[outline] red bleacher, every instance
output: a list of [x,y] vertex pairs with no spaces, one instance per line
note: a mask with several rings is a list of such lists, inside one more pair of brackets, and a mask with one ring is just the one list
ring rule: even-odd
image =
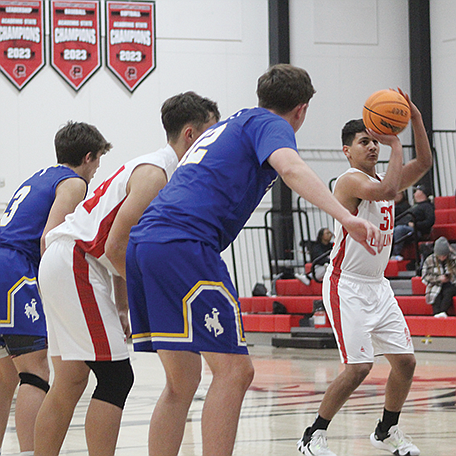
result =
[[[240,298],[242,312],[245,331],[250,332],[276,332],[289,333],[293,327],[299,327],[299,323],[303,316],[312,314],[314,300],[322,299],[321,294],[321,285],[312,281],[308,287],[296,279],[290,280],[277,280],[276,285],[277,297],[261,296]],[[396,296],[398,303],[407,320],[412,336],[456,337],[456,317],[436,318],[432,317],[432,306],[425,303],[425,287],[420,277],[412,277],[412,296]],[[272,313],[274,300],[282,303],[286,308],[288,313],[284,315],[276,315]],[[453,305],[456,310],[456,296],[453,300]],[[319,293],[313,294],[316,289]]]
[[[428,241],[424,241],[419,243],[421,249],[424,244],[431,244],[441,236],[445,237],[451,242],[456,242],[456,199],[452,196],[446,196],[442,197],[437,197],[434,199],[435,211],[435,223],[433,227]],[[415,259],[415,247],[412,243],[404,246],[401,254],[405,260],[410,260]],[[399,271],[403,270],[407,262],[402,265],[398,265],[397,271],[396,266],[389,264],[385,274],[388,277],[392,277],[397,276]]]
[[309,286],[304,285],[303,283],[298,280],[278,280],[276,283],[276,291],[277,295],[282,296],[317,296],[322,294],[322,284],[312,280]]
[[435,197],[434,201],[434,205],[436,210],[447,209],[452,209],[456,208],[456,198],[453,196],[442,196],[438,197]]
[[421,336],[444,337],[456,337],[456,317],[439,318],[416,316],[405,316],[406,320],[412,336]]
[[444,196],[434,198],[435,214],[435,222],[431,234],[431,240],[433,241],[441,236],[445,236],[450,241],[456,241],[456,200],[454,196]]
[[245,314],[243,317],[244,330],[247,332],[269,332],[286,333],[290,332],[292,327],[298,327],[302,316],[298,315],[274,315],[270,314],[266,315],[252,314]]
[[409,261],[407,260],[414,258],[414,256],[409,257],[411,258],[406,257],[407,261],[402,260],[404,261],[391,260],[389,261],[385,270],[385,276],[388,277],[397,277],[401,271],[406,271],[407,265]]
[[411,278],[412,290],[412,295],[425,295],[426,287],[419,276],[416,276]]
[[[315,296],[289,296],[269,297],[257,296],[259,297],[241,298],[241,309],[243,313],[251,313],[255,314],[262,313],[272,313],[273,309],[273,302],[278,301],[285,306],[289,314],[311,314],[313,311],[313,301],[316,299],[322,299]],[[299,282],[296,280],[289,280],[295,282]]]

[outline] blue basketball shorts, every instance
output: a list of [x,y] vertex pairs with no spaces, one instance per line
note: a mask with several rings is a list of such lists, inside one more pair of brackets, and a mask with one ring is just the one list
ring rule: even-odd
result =
[[132,337],[135,351],[180,350],[196,352],[212,352],[242,354],[248,354],[243,327],[239,301],[225,264],[217,251],[207,244],[198,241],[180,240],[162,244],[149,242],[136,244],[129,242],[127,253],[127,274],[128,296],[132,326]]
[[41,336],[43,337],[47,336],[45,318],[37,281],[37,271],[35,266],[20,252],[4,248],[0,248],[0,265],[1,269],[0,280],[0,335],[5,334],[9,334],[35,336]]

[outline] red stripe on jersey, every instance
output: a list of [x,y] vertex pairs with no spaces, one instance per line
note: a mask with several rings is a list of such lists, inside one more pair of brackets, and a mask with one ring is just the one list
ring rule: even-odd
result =
[[341,326],[340,305],[340,300],[338,292],[338,288],[341,272],[341,265],[345,255],[346,244],[348,233],[342,226],[343,234],[343,238],[340,244],[339,250],[333,260],[333,270],[330,277],[330,304],[332,311],[334,328],[337,334],[340,348],[344,362],[347,363],[347,355]]
[[94,196],[86,200],[83,204],[83,206],[87,211],[90,214],[94,208],[98,205],[100,198],[105,194],[112,182],[121,172],[125,170],[124,164],[117,172],[108,179],[101,184],[94,192]]
[[89,266],[85,258],[85,253],[77,244],[73,251],[73,271],[76,285],[81,305],[92,341],[94,348],[96,361],[111,361],[111,352],[107,335],[94,293],[93,288],[89,280]]
[[105,244],[111,228],[115,218],[120,208],[125,200],[125,197],[118,205],[114,207],[108,215],[101,221],[97,234],[93,240],[86,242],[81,240],[77,240],[76,243],[84,252],[88,253],[96,258],[100,258],[104,254],[105,250]]

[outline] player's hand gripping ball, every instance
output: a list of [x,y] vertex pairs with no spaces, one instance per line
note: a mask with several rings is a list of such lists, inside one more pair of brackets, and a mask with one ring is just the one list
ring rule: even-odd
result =
[[399,93],[393,90],[379,90],[372,94],[366,101],[363,108],[363,121],[367,129],[371,129],[376,133],[388,135],[396,135],[402,131],[407,125],[411,117],[411,113],[409,105],[406,99]]

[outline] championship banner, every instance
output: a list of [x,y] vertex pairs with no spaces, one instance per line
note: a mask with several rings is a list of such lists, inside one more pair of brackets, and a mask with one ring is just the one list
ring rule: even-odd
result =
[[79,90],[82,86],[101,66],[100,21],[100,10],[98,1],[65,1],[51,0],[50,30],[51,46],[51,65],[70,85],[75,91]]
[[45,64],[44,37],[44,0],[24,1],[19,0],[13,1],[0,0],[0,69],[11,82],[20,90],[38,73]]
[[142,81],[154,70],[156,65],[155,56],[155,2],[128,2],[106,1],[106,44],[107,66],[132,93]]

